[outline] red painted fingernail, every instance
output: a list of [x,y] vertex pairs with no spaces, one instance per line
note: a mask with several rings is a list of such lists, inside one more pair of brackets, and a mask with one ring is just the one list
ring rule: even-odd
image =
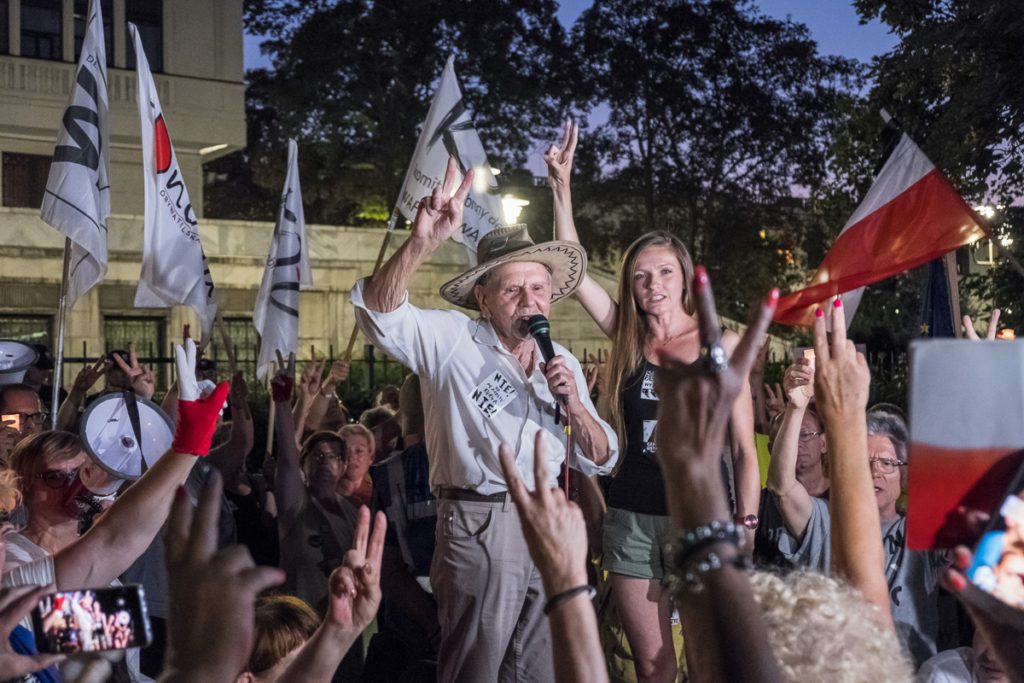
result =
[[705,266],[699,265],[694,268],[694,281],[695,289],[701,289],[709,284],[709,280]]
[[779,288],[773,288],[768,294],[766,301],[767,305],[773,308],[777,306],[779,300],[780,294]]
[[841,299],[837,297],[834,302],[834,307],[839,309],[842,305],[842,301]]
[[819,318],[823,317],[824,315],[823,311],[819,306],[815,311],[815,316]]
[[947,570],[946,578],[954,592],[961,592],[966,586],[966,580],[964,576],[956,572],[949,570]]

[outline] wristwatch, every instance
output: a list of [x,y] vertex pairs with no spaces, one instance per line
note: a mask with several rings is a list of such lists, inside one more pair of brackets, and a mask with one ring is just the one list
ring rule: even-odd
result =
[[736,515],[734,521],[739,524],[752,531],[755,531],[759,525],[759,519],[757,515],[751,514],[744,516]]

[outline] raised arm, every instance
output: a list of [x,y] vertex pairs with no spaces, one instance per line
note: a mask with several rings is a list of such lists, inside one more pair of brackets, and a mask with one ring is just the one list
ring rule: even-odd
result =
[[[778,290],[773,290],[760,306],[755,306],[754,317],[727,363],[714,363],[720,344],[720,330],[707,274],[702,267],[696,269],[693,286],[699,312],[702,354],[709,361],[687,364],[662,355],[655,387],[660,398],[658,427],[656,434],[658,457],[664,474],[673,545],[670,585],[674,598],[685,606],[681,613],[684,636],[689,642],[687,652],[701,653],[687,664],[694,680],[777,681],[781,678],[760,610],[755,603],[747,574],[740,566],[742,532],[730,524],[730,513],[721,484],[720,459],[731,412],[778,301]],[[707,532],[714,542],[699,540]]]
[[457,190],[452,194],[459,163],[450,157],[443,182],[435,188],[431,197],[421,200],[410,237],[382,266],[366,287],[363,294],[364,303],[371,311],[386,312],[394,311],[401,304],[410,280],[417,270],[444,241],[454,234],[461,224],[464,205],[472,183],[473,171],[468,171]]
[[814,368],[809,359],[803,357],[786,369],[784,377],[784,389],[789,398],[778,434],[773,445],[766,486],[772,494],[789,532],[798,539],[802,539],[810,519],[812,506],[811,497],[796,477],[796,472],[800,432],[803,418],[813,394]]
[[[563,139],[560,145],[552,145],[544,155],[548,168],[548,181],[553,193],[555,239],[580,243],[573,217],[570,184],[573,159],[578,140],[578,125],[569,118],[565,123]],[[614,335],[617,306],[605,290],[587,274],[574,295],[609,339]]]
[[835,574],[846,579],[879,609],[880,623],[894,630],[890,607],[889,593],[884,573],[884,558],[879,516],[868,456],[866,414],[870,383],[870,372],[865,358],[846,337],[845,322],[840,298],[830,310],[832,325],[832,343],[827,342],[824,316],[815,317],[814,342],[816,360],[815,399],[829,439],[831,529],[830,534],[832,569]]
[[294,524],[301,510],[304,494],[304,488],[301,476],[298,447],[296,443],[294,421],[290,407],[290,401],[294,380],[294,371],[295,363],[294,354],[290,354],[287,364],[278,352],[279,360],[278,364],[279,370],[271,382],[272,397],[275,405],[275,441],[276,449],[274,490],[278,513],[278,528],[281,535]]
[[248,404],[248,387],[242,372],[238,370],[232,378],[229,395],[232,417],[230,434],[227,441],[211,450],[209,458],[211,463],[221,472],[228,488],[233,489],[244,466],[245,460],[254,447],[254,428],[252,416]]
[[79,372],[68,395],[60,407],[56,419],[54,428],[58,430],[77,432],[79,412],[83,404],[87,393],[104,374],[109,363],[105,356],[101,356],[93,365],[86,364]]
[[[754,412],[753,399],[748,375],[741,387],[732,409],[730,424],[730,447],[733,466],[736,497],[736,517],[741,518],[757,515],[760,503],[761,482],[754,433]],[[731,358],[740,337],[730,329],[723,332],[721,342],[727,353]],[[753,551],[754,529],[747,529],[748,553]]]
[[579,376],[568,364],[563,356],[556,356],[542,366],[552,395],[565,397],[566,413],[569,417],[573,434],[585,457],[598,465],[604,464],[613,454],[608,437],[597,418],[589,411],[581,395],[580,389],[587,390],[581,369]]
[[183,378],[179,403],[179,418],[171,451],[165,454],[100,517],[87,534],[53,556],[57,587],[61,589],[107,584],[127,569],[149,545],[166,520],[175,491],[183,484],[198,456],[207,456],[218,415],[229,390],[227,382],[222,383],[207,397],[201,398],[194,378],[195,346],[190,340],[188,351],[175,348],[180,377],[192,377],[191,385]]
[[307,428],[316,429],[318,422],[312,422],[308,419],[319,391],[323,368],[326,363],[326,357],[319,360],[313,357],[308,368],[303,373],[299,384],[298,399],[292,411],[295,427],[295,436],[297,445],[301,445],[302,439]]

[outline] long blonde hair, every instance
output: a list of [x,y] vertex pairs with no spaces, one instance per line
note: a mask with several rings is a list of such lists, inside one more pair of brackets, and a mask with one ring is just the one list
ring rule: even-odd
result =
[[688,250],[680,239],[667,231],[654,231],[643,235],[633,242],[623,254],[620,273],[617,314],[612,348],[609,361],[607,390],[601,398],[602,414],[608,416],[618,435],[621,448],[625,444],[621,397],[628,379],[633,376],[644,362],[644,342],[650,331],[646,316],[636,301],[633,292],[633,275],[639,255],[644,249],[653,246],[666,246],[674,251],[681,267],[684,285],[683,308],[688,315],[695,315],[695,305],[689,288],[693,278],[693,264]]

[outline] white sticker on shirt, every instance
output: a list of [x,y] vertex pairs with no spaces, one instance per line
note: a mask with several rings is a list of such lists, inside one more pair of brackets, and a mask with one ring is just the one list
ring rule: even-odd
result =
[[641,392],[641,399],[646,400],[652,400],[656,401],[660,399],[654,389],[654,371],[649,369],[645,371],[642,381]]
[[486,417],[490,418],[511,402],[517,395],[517,391],[512,384],[500,371],[496,371],[472,391],[470,398]]
[[643,429],[644,451],[645,454],[655,454],[657,451],[655,440],[655,429],[657,425],[657,420],[643,420]]

